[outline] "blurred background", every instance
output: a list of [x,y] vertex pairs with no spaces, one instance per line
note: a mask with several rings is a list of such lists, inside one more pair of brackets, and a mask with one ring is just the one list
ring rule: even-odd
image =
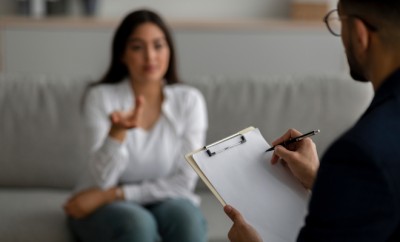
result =
[[[291,5],[296,4],[308,5],[312,4],[316,7],[326,5],[334,6],[337,1],[333,0],[246,0],[204,0],[200,1],[190,0],[1,0],[1,5],[0,14],[5,15],[15,14],[22,15],[74,15],[85,14],[106,17],[118,17],[127,13],[131,9],[143,7],[150,7],[157,10],[166,17],[182,18],[186,19],[191,18],[199,19],[204,18],[220,19],[227,18],[285,18],[291,16]],[[310,11],[307,15],[311,18],[313,13]]]
[[111,39],[114,29],[125,14],[137,8],[149,8],[157,11],[165,18],[172,28],[177,48],[179,69],[183,77],[210,75],[226,75],[231,76],[280,74],[285,73],[330,73],[345,72],[347,67],[340,39],[330,35],[326,29],[322,20],[327,11],[335,7],[338,0],[163,0],[0,0],[0,72],[9,72],[40,73],[72,76],[77,75],[88,75],[94,78],[100,77],[108,66]]

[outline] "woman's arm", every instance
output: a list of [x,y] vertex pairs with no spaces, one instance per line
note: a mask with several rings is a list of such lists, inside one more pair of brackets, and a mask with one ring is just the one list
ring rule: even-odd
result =
[[91,188],[80,192],[76,194],[68,200],[64,206],[64,211],[70,216],[76,219],[80,219],[86,217],[99,208],[114,201],[120,200],[124,200],[122,189],[119,187],[114,187],[106,190],[104,190],[97,188]]
[[90,187],[98,187],[103,189],[107,189],[116,185],[121,174],[125,169],[128,163],[127,151],[124,142],[127,130],[138,126],[143,107],[143,97],[137,97],[132,109],[127,111],[108,110],[107,105],[115,106],[112,102],[116,102],[116,98],[107,98],[104,90],[95,89],[89,92],[85,104],[85,116],[89,132],[88,142],[91,147],[86,171],[85,175],[78,186],[79,190],[86,189]]

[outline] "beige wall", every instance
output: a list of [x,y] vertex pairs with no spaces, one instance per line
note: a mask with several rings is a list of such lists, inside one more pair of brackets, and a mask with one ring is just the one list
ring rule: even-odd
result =
[[16,1],[17,0],[0,0],[0,16],[7,15],[13,12],[14,10],[14,5]]
[[[322,22],[313,24],[309,23],[301,24],[288,21],[266,21],[264,22],[241,22],[220,24],[216,26],[215,22],[193,25],[175,22],[172,26],[177,49],[178,59],[181,74],[184,78],[188,77],[210,75],[244,76],[251,75],[259,76],[292,73],[336,73],[345,71],[346,65],[343,48],[340,39],[329,34]],[[0,47],[3,51],[2,58],[2,71],[14,73],[18,72],[31,73],[43,73],[72,76],[77,75],[90,75],[98,78],[107,67],[109,60],[109,50],[112,36],[116,22],[109,23],[85,21],[81,22],[58,20],[61,22],[47,22],[37,23],[31,22],[10,24],[0,34]]]
[[[246,18],[288,17],[290,10],[290,4],[292,0],[99,0],[98,11],[98,16],[114,17],[123,15],[135,8],[147,7],[159,11],[164,17],[175,19],[221,19]],[[0,0],[0,15],[9,15],[13,13],[16,4],[18,0]],[[80,0],[66,0],[69,2],[68,11],[73,15],[81,15]]]
[[139,0],[135,1],[129,0],[102,0],[99,9],[99,14],[105,16],[116,16],[125,13],[131,9],[141,7],[150,7],[158,11],[165,16],[169,18],[180,19],[195,18],[193,19],[204,18],[209,19],[244,18],[288,17],[290,4],[291,0]]

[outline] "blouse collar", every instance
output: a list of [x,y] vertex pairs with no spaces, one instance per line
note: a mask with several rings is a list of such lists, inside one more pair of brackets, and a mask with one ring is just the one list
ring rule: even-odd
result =
[[399,69],[394,72],[387,78],[386,79],[377,90],[371,103],[369,107],[365,113],[364,116],[369,113],[382,103],[386,101],[389,98],[396,95],[400,95],[400,69]]

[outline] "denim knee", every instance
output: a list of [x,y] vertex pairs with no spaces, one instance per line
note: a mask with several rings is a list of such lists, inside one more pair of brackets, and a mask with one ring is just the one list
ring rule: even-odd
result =
[[72,220],[70,223],[72,229],[79,239],[84,242],[95,241],[133,242],[153,242],[158,241],[157,223],[152,214],[150,213],[139,205],[128,202],[116,202],[103,207],[87,218],[80,220]]
[[159,226],[159,230],[164,242],[176,241],[185,242],[203,242],[207,241],[207,225],[203,215],[200,209],[187,199],[169,199],[149,208],[149,209],[154,215]]

